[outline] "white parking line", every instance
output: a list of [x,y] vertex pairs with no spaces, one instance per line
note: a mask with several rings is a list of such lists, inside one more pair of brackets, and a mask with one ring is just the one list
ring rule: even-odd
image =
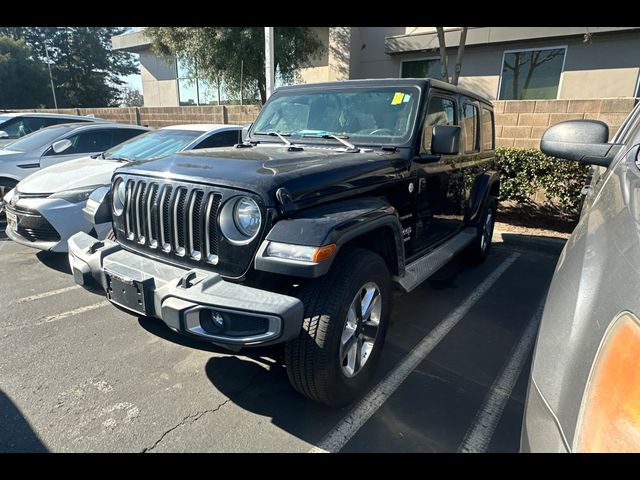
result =
[[34,324],[39,325],[52,322],[83,313],[100,308],[106,306],[111,303],[107,301],[103,301],[95,304],[82,307],[76,309],[45,317],[44,319]]
[[518,379],[530,351],[535,340],[546,297],[545,295],[535,311],[519,341],[512,349],[509,359],[500,374],[493,383],[482,405],[458,449],[459,452],[480,453],[487,450],[497,426]]
[[22,298],[20,298],[14,302],[18,304],[40,299],[66,292],[81,288],[81,286],[77,285],[67,287],[63,288],[42,293]]
[[411,373],[451,330],[468,312],[473,306],[493,285],[499,278],[516,260],[521,254],[513,253],[498,266],[454,311],[441,322],[377,385],[340,421],[318,445],[310,450],[310,453],[334,453],[340,451],[344,446],[366,422],[385,402]]

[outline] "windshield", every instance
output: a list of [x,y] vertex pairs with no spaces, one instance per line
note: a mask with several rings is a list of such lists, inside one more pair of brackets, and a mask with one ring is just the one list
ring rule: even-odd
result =
[[108,150],[104,154],[104,159],[119,159],[131,161],[140,160],[152,159],[178,152],[204,133],[203,131],[181,130],[168,129],[154,131],[135,137]]
[[47,145],[62,135],[72,130],[75,126],[52,126],[37,131],[27,135],[6,145],[4,149],[24,152],[38,149]]
[[301,91],[280,93],[265,105],[252,130],[252,135],[275,132],[301,138],[331,134],[349,138],[354,143],[381,145],[402,143],[408,140],[411,134],[418,106],[419,90],[413,86],[354,88],[317,91]]

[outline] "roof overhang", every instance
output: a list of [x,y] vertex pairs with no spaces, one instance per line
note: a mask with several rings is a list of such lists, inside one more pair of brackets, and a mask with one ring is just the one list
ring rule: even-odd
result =
[[151,44],[151,40],[144,35],[144,31],[135,31],[116,36],[111,37],[113,51],[114,50],[122,50],[130,52],[139,53],[139,52],[150,48]]
[[[587,33],[596,34],[608,32],[616,32],[640,29],[640,27],[469,27],[466,40],[465,46],[486,45],[511,42],[562,37],[583,36]],[[436,31],[422,33],[385,37],[385,53],[391,55],[405,53],[422,52],[440,48]],[[445,45],[453,47],[458,47],[460,40],[461,29],[445,30]]]

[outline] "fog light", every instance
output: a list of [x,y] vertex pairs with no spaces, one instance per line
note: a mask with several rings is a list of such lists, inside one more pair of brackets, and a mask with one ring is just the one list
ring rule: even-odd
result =
[[215,311],[211,311],[210,316],[210,317],[213,322],[218,328],[223,329],[224,327],[224,319],[222,315],[219,312]]

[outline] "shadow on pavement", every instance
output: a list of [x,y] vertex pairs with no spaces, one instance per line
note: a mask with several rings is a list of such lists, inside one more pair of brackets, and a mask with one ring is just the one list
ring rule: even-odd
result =
[[67,274],[71,274],[71,270],[69,264],[68,255],[65,253],[56,253],[45,251],[39,251],[36,256],[40,262],[49,268]]
[[242,409],[269,418],[275,426],[311,444],[316,444],[326,435],[327,427],[336,423],[345,415],[348,409],[340,409],[330,408],[310,400],[297,393],[289,383],[285,367],[280,359],[261,357],[258,362],[237,356],[211,357],[205,367],[206,374],[213,385],[224,395]]
[[29,423],[12,401],[1,389],[0,391],[0,452],[4,453],[11,452],[48,452],[48,450],[31,427]]

